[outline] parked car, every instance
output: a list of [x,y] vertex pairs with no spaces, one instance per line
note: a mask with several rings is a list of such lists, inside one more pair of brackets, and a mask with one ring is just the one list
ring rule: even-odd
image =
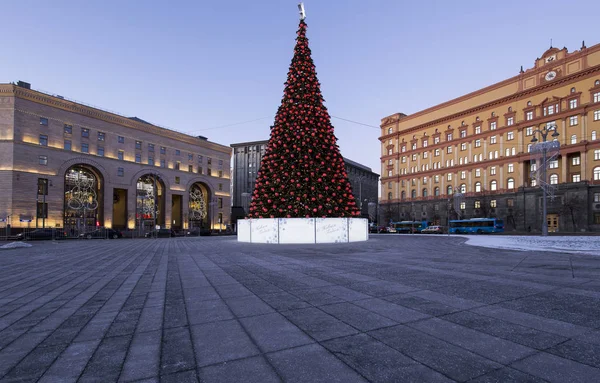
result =
[[159,230],[154,230],[147,233],[145,235],[146,238],[164,238],[175,237],[176,235],[175,231],[171,229],[157,229]]
[[429,226],[421,231],[421,233],[426,234],[443,234],[444,232],[443,227],[441,226],[436,226]]
[[372,233],[387,233],[389,232],[387,227],[385,226],[380,226],[372,225],[371,227],[370,225],[369,232]]
[[86,233],[80,234],[80,237],[90,239],[101,239],[106,238],[115,239],[123,237],[122,232],[113,229],[105,228],[99,228],[99,229]]
[[60,229],[50,228],[45,228],[43,229],[37,229],[27,232],[20,233],[16,235],[16,240],[41,240],[62,239],[66,238],[67,234],[64,230]]

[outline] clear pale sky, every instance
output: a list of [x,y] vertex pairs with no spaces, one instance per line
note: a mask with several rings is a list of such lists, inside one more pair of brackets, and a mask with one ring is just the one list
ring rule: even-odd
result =
[[[0,64],[0,82],[28,81],[33,87],[190,134],[207,136],[211,141],[223,144],[266,139],[283,93],[283,86],[292,56],[298,22],[297,1],[287,0],[250,1],[178,1],[88,0],[84,1],[6,0],[1,3],[3,34]],[[584,39],[588,47],[600,42],[598,24],[600,1],[408,1],[306,0],[305,4],[310,45],[326,104],[331,115],[375,126],[379,125],[381,118],[399,112],[410,114],[518,74],[521,65],[528,69],[549,46],[551,37],[555,47],[577,50]],[[380,172],[379,129],[332,118],[342,155]]]

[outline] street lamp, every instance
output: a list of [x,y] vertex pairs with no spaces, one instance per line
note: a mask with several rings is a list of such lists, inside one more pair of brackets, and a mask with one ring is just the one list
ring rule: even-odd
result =
[[[556,139],[559,135],[555,125],[546,124],[543,129],[537,129],[533,131],[533,137],[530,143],[535,144],[532,148],[532,152],[541,152],[542,156],[542,179],[540,183],[543,191],[542,236],[548,236],[547,209],[547,196],[548,192],[546,183],[547,181],[547,162],[548,158],[547,155],[549,150],[556,149],[561,145],[555,140],[547,142],[547,135],[552,132],[551,137]],[[542,139],[541,143],[536,136],[537,132]]]

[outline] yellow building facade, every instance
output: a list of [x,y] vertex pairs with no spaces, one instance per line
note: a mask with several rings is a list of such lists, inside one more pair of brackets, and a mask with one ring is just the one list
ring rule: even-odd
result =
[[[584,43],[580,50],[570,53],[565,49],[551,48],[535,61],[533,68],[522,70],[517,76],[411,115],[399,113],[383,118],[381,122],[381,219],[387,222],[402,220],[427,220],[441,224],[454,215],[466,218],[490,216],[506,219],[507,229],[537,231],[541,226],[541,190],[533,175],[539,165],[531,156],[532,138],[543,139],[538,130],[554,126],[559,137],[546,136],[548,140],[557,139],[560,143],[560,155],[548,165],[547,180],[555,197],[550,202],[547,218],[553,231],[577,231],[600,230],[600,189],[595,188],[600,182],[600,44],[587,48]],[[458,211],[453,211],[452,195],[459,190],[466,197]]]

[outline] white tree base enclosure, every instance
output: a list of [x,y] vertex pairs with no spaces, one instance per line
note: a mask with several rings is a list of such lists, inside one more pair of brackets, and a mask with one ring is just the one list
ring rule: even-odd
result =
[[257,243],[292,244],[314,244],[359,242],[368,240],[368,220],[364,218],[263,218],[259,219],[247,219],[238,221],[237,236],[238,242]]

